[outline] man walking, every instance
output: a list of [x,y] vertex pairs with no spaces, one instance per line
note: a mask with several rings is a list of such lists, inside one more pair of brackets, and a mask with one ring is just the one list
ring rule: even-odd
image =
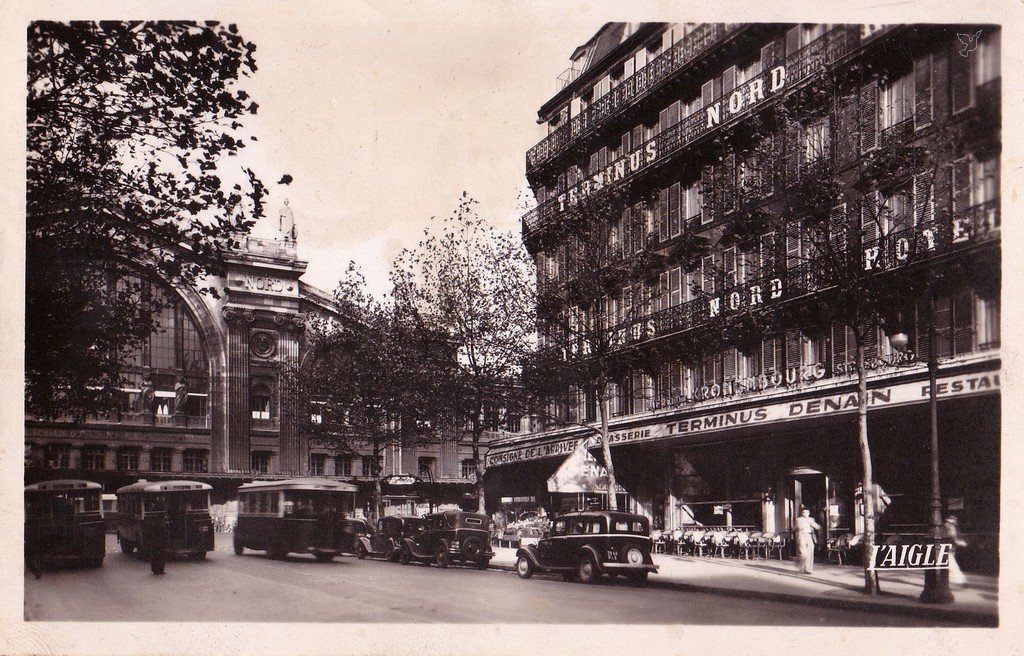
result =
[[815,532],[821,529],[820,525],[810,516],[810,510],[805,507],[801,507],[801,516],[796,519],[797,547],[799,555],[800,569],[801,573],[809,574],[813,572],[814,550],[814,540]]

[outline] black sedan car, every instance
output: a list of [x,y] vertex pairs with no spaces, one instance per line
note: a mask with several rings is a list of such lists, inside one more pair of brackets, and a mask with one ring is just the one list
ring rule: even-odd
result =
[[399,559],[404,565],[414,561],[433,562],[440,567],[445,568],[456,562],[474,565],[481,569],[485,569],[493,555],[490,545],[489,519],[486,515],[456,511],[446,511],[425,516],[425,528],[414,537],[408,537],[403,540]]
[[542,539],[535,545],[521,547],[517,552],[517,574],[527,580],[537,571],[560,572],[565,580],[586,583],[596,582],[602,574],[625,577],[634,585],[641,586],[646,582],[648,574],[658,570],[651,557],[652,544],[649,521],[646,517],[630,513],[613,511],[586,511],[563,514],[553,524],[550,536]]
[[376,531],[361,535],[357,538],[356,553],[361,560],[369,555],[381,557],[392,562],[398,562],[402,541],[406,538],[413,538],[425,527],[425,519],[414,516],[396,516],[381,517],[378,521]]

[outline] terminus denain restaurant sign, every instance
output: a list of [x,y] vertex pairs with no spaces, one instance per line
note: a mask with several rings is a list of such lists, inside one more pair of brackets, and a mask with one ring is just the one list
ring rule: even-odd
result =
[[[858,406],[857,392],[851,391],[798,400],[732,410],[726,410],[610,431],[607,436],[611,445],[665,439],[755,425],[796,420],[804,418],[856,412]],[[578,436],[541,444],[504,450],[494,449],[487,457],[487,466],[500,465],[567,454],[575,448],[579,440],[590,436]],[[996,392],[1000,387],[1000,378],[997,372],[958,375],[941,379],[937,386],[937,395],[941,398]],[[868,409],[874,409],[923,402],[930,396],[928,382],[911,382],[898,385],[868,390]]]

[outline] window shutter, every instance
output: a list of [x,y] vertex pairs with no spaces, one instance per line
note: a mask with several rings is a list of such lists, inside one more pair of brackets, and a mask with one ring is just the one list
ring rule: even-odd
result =
[[657,192],[657,201],[654,205],[654,222],[657,223],[657,232],[658,236],[662,242],[668,242],[669,238],[669,189],[662,189]]
[[775,53],[776,51],[775,43],[773,42],[764,45],[761,49],[761,63],[762,71],[769,71],[774,66],[776,59]]
[[714,192],[715,187],[714,182],[714,169],[709,165],[702,167],[701,176],[702,201],[701,216],[701,221],[703,225],[711,222],[715,219],[717,210],[714,206],[714,202],[716,195]]
[[681,231],[680,210],[680,185],[678,182],[670,186],[668,200],[668,209],[670,236],[674,237],[679,235]]
[[766,373],[775,371],[776,367],[775,352],[775,345],[776,339],[775,335],[770,337],[765,337],[762,341],[762,354],[763,371]]
[[795,228],[786,234],[786,265],[787,269],[792,269],[801,265],[801,252],[800,235],[798,230]]
[[955,48],[959,48],[958,41],[948,56],[950,75],[950,91],[952,112],[956,113],[973,105],[973,93],[971,77],[971,64],[974,60],[973,57],[962,57]]
[[846,204],[844,203],[834,207],[830,214],[830,238],[832,245],[834,259],[836,263],[844,261],[844,252],[847,247],[847,229]]
[[725,381],[730,381],[736,379],[736,367],[737,349],[734,347],[729,347],[723,355],[723,372]]
[[920,227],[925,227],[932,223],[933,217],[933,176],[929,173],[914,175],[915,224]]
[[724,160],[724,166],[721,172],[722,176],[722,182],[721,186],[723,195],[722,201],[722,205],[725,212],[730,212],[735,209],[735,205],[737,193],[737,182],[736,159],[735,153],[729,153]]
[[598,160],[599,166],[602,169],[607,166],[608,162],[608,147],[602,147],[599,151],[599,156]]
[[864,356],[866,361],[878,356],[879,348],[879,329],[875,325],[866,330],[866,333],[864,337]]
[[775,232],[770,232],[761,236],[761,258],[759,275],[766,275],[775,270],[776,255]]
[[724,284],[727,288],[736,284],[736,251],[735,247],[729,247],[723,251],[723,267],[725,274],[725,279]]
[[914,105],[915,128],[919,129],[932,123],[933,115],[932,56],[927,55],[914,61],[914,67],[915,107]]
[[800,133],[799,126],[794,123],[791,123],[786,126],[784,161],[783,163],[784,167],[785,185],[791,185],[797,181],[799,174],[800,152]]
[[974,342],[973,298],[970,292],[963,292],[954,297],[953,302],[953,347],[955,356],[972,351]]
[[715,294],[714,256],[706,256],[702,258],[702,290],[707,294]]
[[634,150],[639,148],[643,141],[643,125],[639,125],[633,128],[631,142],[631,146]]
[[861,200],[861,228],[862,244],[866,245],[874,243],[879,239],[880,231],[878,222],[879,200],[878,191],[867,193]]
[[722,81],[722,86],[723,96],[727,96],[732,93],[736,86],[736,66],[734,65],[728,68],[723,72]]
[[848,353],[846,337],[846,326],[839,324],[832,324],[831,329],[832,355],[833,367],[840,365],[848,361]]
[[662,272],[659,276],[659,293],[656,305],[656,311],[664,310],[670,307],[669,300],[669,272]]
[[679,123],[680,117],[681,102],[677,100],[668,107],[668,119],[669,127],[673,126]]
[[628,130],[621,135],[620,144],[620,155],[624,155],[629,153],[631,147],[630,140],[631,134]]
[[714,80],[709,80],[702,85],[701,94],[703,106],[705,108],[709,108],[714,101]]
[[799,367],[801,363],[801,338],[798,330],[791,330],[786,332],[785,339],[786,367]]
[[918,361],[927,361],[930,348],[929,317],[929,304],[927,299],[921,299],[916,306],[916,315],[915,328],[916,332],[915,347],[915,354]]
[[787,58],[796,52],[800,49],[800,36],[801,26],[797,25],[786,32],[786,47],[785,54]]
[[844,165],[853,161],[858,156],[858,112],[857,97],[855,92],[841,97],[837,121],[837,133],[834,140],[836,145],[837,161]]
[[861,148],[861,153],[869,151],[879,146],[879,109],[878,86],[876,81],[862,87],[859,106],[859,113]]
[[971,200],[971,161],[970,157],[965,157],[954,161],[951,166],[952,201],[952,205],[954,217],[960,216],[967,211],[970,206]]

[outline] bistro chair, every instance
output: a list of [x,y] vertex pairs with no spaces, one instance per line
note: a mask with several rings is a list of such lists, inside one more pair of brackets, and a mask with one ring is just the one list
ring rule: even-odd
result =
[[740,558],[741,554],[746,554],[746,545],[749,543],[750,535],[746,530],[736,532],[733,536],[732,545],[733,557]]
[[848,559],[848,554],[850,534],[843,534],[829,541],[826,546],[826,562],[831,562],[834,556],[838,565],[844,565],[844,559]]
[[764,532],[761,537],[760,542],[761,547],[760,552],[763,556],[766,559],[770,557],[770,553],[771,545],[775,540],[778,534],[774,532]]
[[654,529],[651,534],[653,553],[665,553],[664,533],[660,530]]
[[729,545],[726,531],[716,531],[710,534],[710,547],[711,555],[724,558],[726,555],[726,551]]
[[682,555],[684,547],[684,533],[681,529],[677,529],[672,532],[672,538],[674,546],[674,551],[675,555]]
[[766,540],[766,558],[771,558],[772,554],[777,554],[779,560],[784,560],[786,541],[783,535],[775,533],[769,540]]
[[761,541],[762,541],[763,533],[759,531],[754,531],[749,534],[743,549],[743,557],[746,559],[756,558],[759,554],[762,546]]
[[705,531],[695,530],[690,535],[688,545],[691,556],[703,556],[705,547],[707,546],[706,540],[707,534]]

